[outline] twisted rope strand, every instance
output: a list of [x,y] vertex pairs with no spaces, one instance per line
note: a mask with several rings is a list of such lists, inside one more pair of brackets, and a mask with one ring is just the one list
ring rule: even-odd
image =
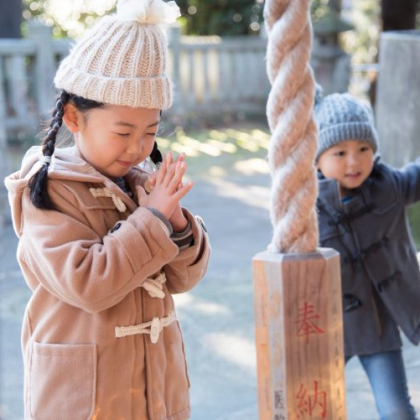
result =
[[317,181],[313,163],[317,147],[316,128],[313,116],[314,80],[309,63],[312,41],[312,34],[309,13],[310,1],[266,0],[264,14],[267,30],[269,37],[267,51],[267,72],[272,86],[267,103],[267,116],[272,135],[269,148],[268,157],[272,181],[270,204],[270,216],[274,229],[272,242],[269,246],[270,252],[293,253],[305,253],[315,251],[318,243],[318,230],[315,206],[317,194]]

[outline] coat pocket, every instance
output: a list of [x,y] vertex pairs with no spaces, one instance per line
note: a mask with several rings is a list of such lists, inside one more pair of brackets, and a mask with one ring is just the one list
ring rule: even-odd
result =
[[94,344],[45,344],[33,342],[31,346],[29,365],[29,382],[28,387],[31,418],[38,420],[71,420],[78,419],[82,420],[90,419],[93,414],[96,389],[96,348]]

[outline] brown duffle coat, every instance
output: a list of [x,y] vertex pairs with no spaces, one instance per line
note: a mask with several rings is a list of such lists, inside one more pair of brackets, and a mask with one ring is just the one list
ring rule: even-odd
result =
[[[41,420],[81,420],[85,419],[112,420],[182,420],[190,417],[189,386],[182,334],[176,316],[172,294],[188,291],[205,275],[211,247],[202,220],[183,209],[193,228],[194,244],[181,252],[170,238],[167,228],[150,210],[140,207],[112,181],[98,172],[78,155],[75,148],[57,149],[49,171],[49,193],[57,210],[38,210],[30,203],[28,181],[39,167],[40,147],[34,147],[25,156],[21,170],[6,178],[15,231],[20,239],[17,256],[26,281],[33,294],[27,306],[23,322],[22,343],[25,371],[25,418]],[[133,168],[125,178],[132,190],[144,182],[146,174],[138,168]],[[165,296],[158,296],[145,287],[146,283],[161,290]],[[158,273],[165,283],[152,284]],[[105,197],[93,192],[107,190]]]

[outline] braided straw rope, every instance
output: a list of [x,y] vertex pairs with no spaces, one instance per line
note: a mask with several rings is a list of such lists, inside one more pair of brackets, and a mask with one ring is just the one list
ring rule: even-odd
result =
[[313,162],[317,147],[317,131],[313,116],[314,80],[309,63],[312,41],[311,23],[309,14],[310,0],[265,0],[264,15],[267,31],[269,35],[267,53],[267,72],[272,85],[267,104],[267,116],[272,135],[269,148],[268,157],[272,180],[270,215],[274,230],[272,242],[268,248],[270,252],[293,253],[315,252],[318,242],[318,231],[315,205],[317,193],[317,181]]

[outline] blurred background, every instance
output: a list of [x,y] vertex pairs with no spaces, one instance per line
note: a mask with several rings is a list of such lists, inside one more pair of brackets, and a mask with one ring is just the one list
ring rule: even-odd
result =
[[[257,419],[251,259],[256,253],[265,249],[271,238],[271,227],[268,216],[270,179],[266,159],[270,137],[265,114],[265,107],[270,88],[265,69],[267,37],[262,16],[263,0],[177,0],[183,14],[177,25],[169,28],[170,68],[175,90],[173,107],[165,113],[158,142],[163,151],[186,152],[189,165],[188,176],[197,183],[185,204],[206,220],[213,247],[213,255],[207,276],[194,291],[177,297],[178,313],[184,331],[192,388],[193,420]],[[323,86],[324,94],[348,91],[370,102],[374,108],[380,137],[380,153],[385,160],[398,168],[420,155],[420,31],[420,0],[313,0],[311,10],[314,37],[311,63],[317,82]],[[18,169],[24,152],[32,145],[40,142],[39,134],[49,117],[55,94],[52,82],[57,65],[77,39],[102,16],[114,12],[116,0],[0,0],[0,179]],[[23,418],[22,401],[23,372],[20,350],[20,328],[25,305],[30,295],[15,259],[17,243],[11,224],[5,186],[0,182],[0,420],[18,420]],[[346,368],[348,419],[372,420],[377,418],[368,386],[356,361],[351,361]],[[416,406],[420,411],[420,351],[406,343],[404,356],[408,367],[409,384]],[[420,247],[420,206],[414,205],[408,210],[416,244]]]

